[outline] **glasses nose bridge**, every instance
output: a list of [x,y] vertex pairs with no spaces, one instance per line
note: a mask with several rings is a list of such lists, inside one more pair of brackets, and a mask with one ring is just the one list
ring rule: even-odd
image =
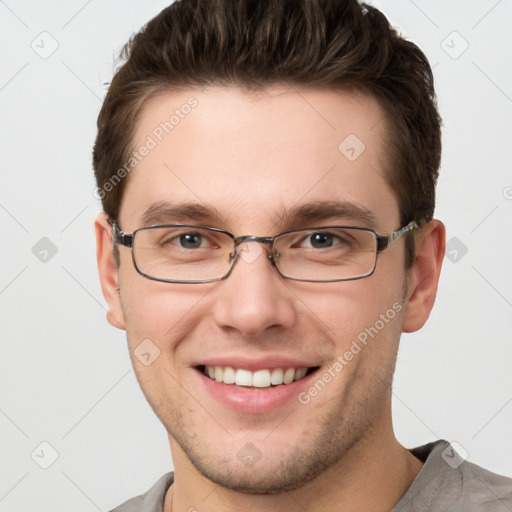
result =
[[244,235],[234,238],[234,250],[232,256],[238,257],[240,252],[239,247],[243,244],[247,242],[255,242],[261,244],[267,245],[270,249],[268,257],[273,264],[273,249],[274,237],[264,237],[252,235]]
[[271,248],[274,240],[273,237],[263,237],[251,235],[244,235],[235,238],[234,240],[235,248],[238,248],[242,243],[249,242],[255,242],[267,245]]
[[270,254],[269,256],[272,260],[272,253],[274,238],[272,237],[264,237],[252,235],[245,235],[234,238],[234,252],[237,253],[239,252],[239,248],[243,243],[250,242],[255,242],[261,244],[267,245],[270,249]]

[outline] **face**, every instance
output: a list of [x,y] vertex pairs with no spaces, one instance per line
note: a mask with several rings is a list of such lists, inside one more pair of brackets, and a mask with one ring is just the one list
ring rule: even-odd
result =
[[[390,427],[390,388],[399,339],[407,308],[404,297],[407,275],[404,268],[404,242],[402,238],[379,255],[374,275],[360,280],[325,283],[298,282],[282,278],[268,260],[268,248],[253,242],[247,244],[228,279],[208,284],[171,284],[147,279],[135,272],[130,249],[120,245],[120,268],[110,272],[120,291],[108,297],[111,322],[126,330],[134,368],[144,394],[169,433],[174,458],[188,459],[200,474],[225,487],[246,492],[269,493],[296,488],[335,464],[341,464],[362,444],[376,442]],[[371,227],[383,235],[400,227],[397,199],[386,183],[386,135],[382,109],[373,98],[359,94],[272,87],[262,92],[244,92],[235,88],[213,87],[205,89],[160,94],[146,103],[137,125],[134,148],[145,145],[150,135],[157,143],[129,175],[120,211],[119,225],[127,234],[146,224],[183,223],[221,228],[236,235],[268,236],[293,228],[332,225]],[[230,367],[241,376],[265,379],[273,375],[278,383],[282,372],[297,379],[290,383],[256,387],[218,382],[206,375],[209,369],[228,382],[232,373],[214,369]],[[158,140],[154,131],[193,96],[197,103],[173,127]],[[146,352],[145,365],[136,355]]]

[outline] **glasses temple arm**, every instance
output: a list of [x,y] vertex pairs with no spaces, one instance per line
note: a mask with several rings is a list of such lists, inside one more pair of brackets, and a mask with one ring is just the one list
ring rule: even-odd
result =
[[398,239],[405,234],[415,229],[419,229],[419,225],[415,221],[411,221],[410,223],[403,227],[395,231],[391,232],[389,236],[377,236],[377,253],[382,251],[392,244]]
[[118,227],[114,222],[112,225],[112,239],[113,245],[119,244],[128,247],[133,247],[133,234],[126,234],[118,228]]

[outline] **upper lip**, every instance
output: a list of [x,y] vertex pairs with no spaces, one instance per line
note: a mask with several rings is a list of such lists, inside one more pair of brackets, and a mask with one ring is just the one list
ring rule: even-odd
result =
[[244,369],[252,371],[256,371],[261,369],[290,368],[308,368],[321,366],[313,362],[276,354],[258,358],[249,358],[246,356],[222,356],[205,358],[193,365],[194,367],[203,366],[208,366],[231,367],[237,369]]

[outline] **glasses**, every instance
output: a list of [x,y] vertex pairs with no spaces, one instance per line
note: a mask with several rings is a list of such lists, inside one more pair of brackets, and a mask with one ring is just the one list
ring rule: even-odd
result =
[[[114,245],[118,244],[131,248],[133,264],[138,273],[149,279],[172,283],[207,283],[227,279],[243,251],[241,245],[251,241],[269,246],[268,259],[282,277],[293,280],[311,282],[334,282],[360,279],[372,275],[376,267],[378,254],[387,248],[405,234],[419,228],[418,224],[414,221],[384,237],[371,228],[344,226],[325,226],[291,230],[279,233],[271,237],[261,237],[249,235],[236,237],[231,233],[217,228],[182,224],[164,225],[154,225],[137,229],[131,234],[126,234],[113,223],[112,240]],[[242,253],[242,259],[249,261]]]

